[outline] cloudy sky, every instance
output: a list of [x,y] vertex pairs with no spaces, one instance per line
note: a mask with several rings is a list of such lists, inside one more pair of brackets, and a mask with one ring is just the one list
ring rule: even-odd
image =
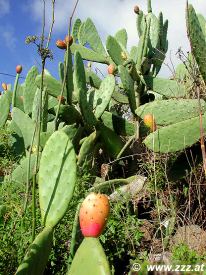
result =
[[[26,75],[27,72],[32,65],[36,65],[40,67],[40,61],[36,52],[36,48],[32,45],[26,45],[24,41],[26,36],[31,35],[41,35],[43,4],[43,0],[23,0],[19,1],[9,0],[0,0],[0,41],[1,39],[0,48],[0,73],[15,74],[15,66],[22,63],[24,70],[22,75]],[[137,5],[146,12],[146,8],[147,0],[142,0],[80,0],[74,18],[79,17],[82,21],[89,17],[94,21],[104,43],[108,34],[114,35],[117,30],[123,28],[127,29],[128,34],[128,47],[138,44],[138,38],[136,30],[136,16],[133,11],[134,5]],[[165,19],[169,19],[169,31],[168,35],[169,43],[169,48],[166,62],[161,71],[161,76],[169,76],[170,74],[168,67],[172,67],[172,63],[175,65],[179,62],[175,55],[180,46],[185,52],[190,49],[186,33],[185,18],[185,12],[186,0],[152,0],[153,11],[157,16],[161,10]],[[54,76],[57,76],[58,66],[58,62],[63,60],[63,52],[55,47],[55,40],[64,38],[67,31],[68,21],[76,0],[56,0],[55,11],[55,22],[53,35],[51,45],[54,55],[54,61],[47,61],[47,67]],[[202,0],[189,0],[189,3],[193,4],[197,12],[206,15],[206,2]],[[47,9],[46,14],[46,21],[48,27],[51,21],[51,0],[45,0]],[[13,83],[13,78],[0,74],[0,82]]]

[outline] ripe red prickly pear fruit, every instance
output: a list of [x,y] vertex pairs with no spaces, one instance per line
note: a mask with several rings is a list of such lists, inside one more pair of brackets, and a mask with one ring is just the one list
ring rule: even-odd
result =
[[84,237],[99,237],[101,234],[106,224],[110,209],[109,201],[107,196],[103,194],[90,193],[85,199],[82,204],[80,210],[79,214],[80,226],[82,233]]
[[4,91],[5,90],[6,92],[7,88],[7,84],[6,83],[2,83],[2,87]]
[[157,128],[156,123],[154,117],[154,115],[150,114],[146,114],[143,119],[143,120],[145,124],[150,130],[152,132],[156,131]]
[[110,74],[114,75],[115,69],[115,68],[114,64],[110,64],[107,69],[108,70],[108,74]]
[[61,104],[65,104],[66,100],[64,96],[57,96],[57,100],[60,101]]
[[135,5],[134,8],[134,12],[137,14],[139,14],[140,9],[139,6]]
[[56,42],[56,46],[61,49],[67,49],[67,45],[66,45],[65,41],[61,40],[57,40]]
[[70,47],[71,46],[73,42],[73,37],[68,35],[65,37],[64,43],[65,42],[67,46],[68,42]]
[[16,73],[19,74],[22,72],[22,66],[21,65],[17,65],[16,68]]

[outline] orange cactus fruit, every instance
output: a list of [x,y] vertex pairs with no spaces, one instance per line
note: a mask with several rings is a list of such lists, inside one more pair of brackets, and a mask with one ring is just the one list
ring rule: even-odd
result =
[[107,196],[103,194],[98,193],[90,193],[85,199],[82,204],[80,209],[79,216],[80,226],[82,233],[84,237],[99,237],[103,231],[107,221],[109,215],[110,209],[109,200]]
[[115,69],[115,68],[114,64],[110,64],[107,69],[108,73],[109,74],[110,74],[114,75]]
[[65,37],[64,43],[65,42],[67,46],[68,43],[70,47],[71,46],[73,42],[73,37],[68,35]]
[[57,100],[61,102],[61,104],[65,104],[66,100],[64,96],[57,96]]
[[156,123],[154,117],[154,115],[150,114],[146,114],[143,119],[143,120],[145,124],[152,132],[156,131],[157,128]]
[[7,84],[6,83],[2,83],[2,87],[4,91],[5,90],[6,92],[7,88]]
[[22,66],[21,65],[17,65],[16,68],[16,73],[19,74],[22,72]]
[[66,45],[65,41],[61,40],[57,40],[56,42],[56,46],[60,49],[67,49],[67,45]]

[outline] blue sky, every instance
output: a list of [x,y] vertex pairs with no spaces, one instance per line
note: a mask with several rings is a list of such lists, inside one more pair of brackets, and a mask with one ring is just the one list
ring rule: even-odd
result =
[[[25,39],[27,35],[40,35],[42,23],[42,0],[23,0],[19,1],[9,0],[0,0],[0,61],[0,73],[15,74],[15,68],[17,64],[23,64],[23,69],[22,76],[25,76],[32,65],[37,65],[40,69],[40,60],[38,56],[34,45],[25,45]],[[108,34],[112,35],[119,29],[124,28],[128,31],[129,47],[138,43],[138,37],[136,31],[136,17],[133,11],[133,6],[137,4],[146,12],[146,0],[95,0],[79,0],[79,4],[76,12],[74,18],[79,17],[82,21],[89,17],[94,21],[104,43]],[[156,15],[162,10],[165,18],[169,18],[169,31],[168,35],[169,41],[169,49],[166,61],[167,65],[164,65],[160,75],[167,76],[171,75],[168,66],[172,68],[171,59],[175,66],[179,62],[175,56],[178,47],[182,46],[186,52],[190,49],[186,34],[185,19],[185,10],[186,0],[153,0],[153,10]],[[47,61],[47,68],[54,76],[58,77],[58,62],[63,60],[63,51],[56,48],[55,43],[56,39],[63,39],[67,31],[68,20],[76,0],[56,0],[55,15],[55,23],[54,30],[51,42],[51,46],[54,56],[54,61]],[[206,5],[205,1],[199,0],[190,0],[189,2],[193,4],[196,10],[206,16]],[[45,0],[47,9],[46,13],[47,31],[51,20],[51,0]],[[13,83],[14,79],[0,74],[0,82]],[[99,67],[103,70],[105,68]]]

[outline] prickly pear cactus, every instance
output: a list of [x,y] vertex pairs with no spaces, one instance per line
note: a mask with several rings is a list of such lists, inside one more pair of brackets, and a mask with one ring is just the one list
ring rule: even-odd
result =
[[[184,120],[161,128],[147,136],[144,141],[144,142],[147,147],[155,152],[166,153],[170,152],[174,152],[182,150],[185,148],[190,146],[197,142],[200,138],[200,125],[199,116],[193,118]],[[206,126],[206,114],[204,114],[203,117],[203,127],[205,130]]]
[[23,261],[15,274],[18,275],[43,275],[49,256],[50,252],[51,252],[53,236],[53,228],[51,227],[45,227],[42,232],[40,232],[34,241],[30,246],[26,255]]
[[8,97],[6,94],[4,94],[0,96],[0,127],[3,127],[5,124],[7,120],[9,113],[10,109],[10,105]]
[[98,239],[90,237],[86,237],[81,244],[78,249],[73,260],[71,267],[67,274],[70,275],[82,275],[82,271],[84,271],[84,275],[98,274],[99,275],[111,275],[111,274],[107,258],[101,245]]
[[205,64],[206,56],[206,48],[205,31],[206,30],[202,29],[202,25],[198,19],[198,17],[192,5],[187,5],[186,14],[187,25],[188,37],[189,37],[192,50],[192,52],[195,58],[199,68],[201,74],[206,84],[206,68]]
[[39,196],[42,219],[44,225],[54,227],[61,219],[64,215],[67,210],[70,201],[72,197],[75,184],[76,180],[76,157],[73,146],[67,134],[62,131],[55,131],[51,136],[47,142],[42,153],[40,164],[39,173]]

